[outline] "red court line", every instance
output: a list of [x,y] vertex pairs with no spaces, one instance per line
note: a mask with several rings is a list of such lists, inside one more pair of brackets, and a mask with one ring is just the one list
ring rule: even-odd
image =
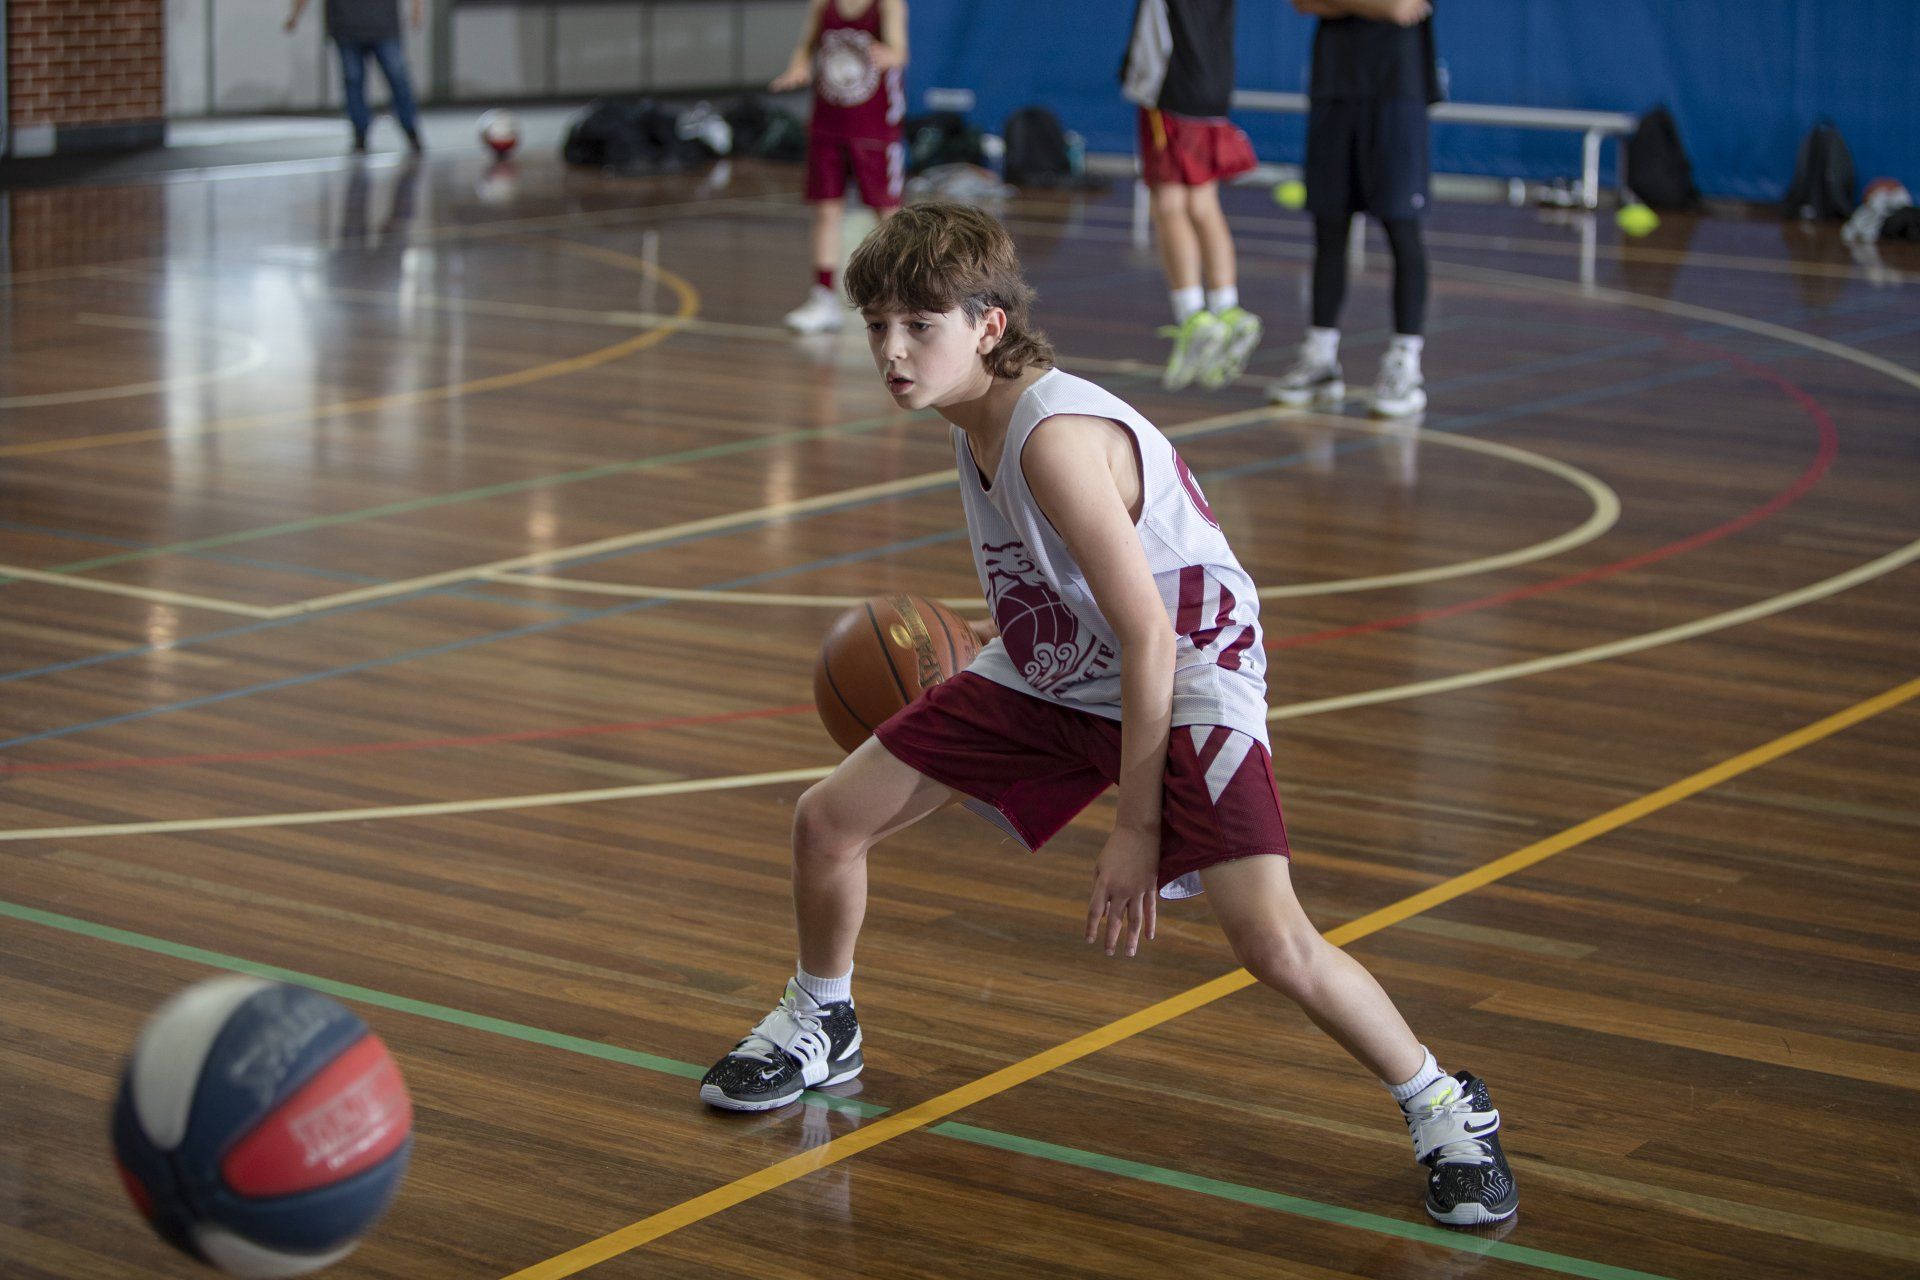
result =
[[1553,592],[1635,569],[1709,544],[1763,521],[1796,502],[1816,485],[1830,467],[1839,450],[1837,428],[1829,414],[1813,396],[1777,372],[1736,353],[1677,337],[1674,341],[1708,352],[1775,386],[1802,406],[1816,426],[1820,439],[1815,458],[1794,482],[1764,503],[1727,522],[1666,545],[1617,562],[1543,582],[1454,604],[1382,619],[1267,641],[1264,647],[1270,651],[1299,648],[1339,638],[1399,628],[1458,615]]
[[[1820,440],[1815,458],[1798,478],[1768,501],[1723,524],[1647,552],[1586,571],[1452,605],[1266,642],[1269,651],[1299,648],[1346,636],[1397,629],[1550,593],[1624,572],[1709,544],[1765,520],[1796,502],[1818,483],[1838,453],[1838,432],[1831,416],[1813,396],[1775,370],[1734,352],[1677,336],[1672,341],[1715,356],[1772,385],[1799,404],[1815,424]],[[400,751],[477,746],[673,728],[794,715],[813,710],[810,703],[710,715],[432,739],[302,748],[263,752],[124,758],[101,761],[10,765],[0,760],[0,775],[103,771],[387,753]]]

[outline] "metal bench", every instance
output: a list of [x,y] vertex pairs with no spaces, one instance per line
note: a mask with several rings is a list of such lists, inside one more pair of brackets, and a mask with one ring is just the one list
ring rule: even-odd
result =
[[[1636,118],[1626,113],[1468,103],[1444,102],[1432,107],[1429,118],[1436,122],[1478,124],[1582,133],[1582,178],[1578,189],[1581,202],[1588,210],[1598,206],[1600,156],[1604,138],[1611,136],[1619,138],[1616,188],[1624,193],[1627,189],[1627,160],[1625,138],[1637,126]],[[1232,105],[1240,110],[1306,114],[1311,102],[1306,94],[1237,89],[1232,96]],[[1135,240],[1144,243],[1148,237],[1149,207],[1145,184],[1136,183],[1134,215]]]

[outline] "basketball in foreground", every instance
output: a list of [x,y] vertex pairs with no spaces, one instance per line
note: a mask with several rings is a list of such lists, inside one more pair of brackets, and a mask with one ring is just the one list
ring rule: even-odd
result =
[[821,720],[836,743],[849,752],[871,735],[873,728],[932,686],[965,668],[980,646],[965,620],[940,603],[915,595],[873,597],[839,617],[825,636],[814,672],[814,697]]
[[399,1071],[382,1042],[347,1008],[314,991],[254,978],[233,975],[198,983],[165,1003],[142,1030],[125,1071],[112,1115],[112,1137],[121,1176],[137,1207],[164,1239],[188,1254],[231,1274],[246,1277],[291,1277],[319,1269],[346,1256],[382,1215],[404,1178],[411,1142],[411,1104]]

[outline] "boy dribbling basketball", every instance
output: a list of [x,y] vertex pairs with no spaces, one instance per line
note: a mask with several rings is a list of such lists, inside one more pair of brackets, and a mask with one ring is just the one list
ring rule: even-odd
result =
[[725,1109],[764,1111],[861,1072],[862,1038],[851,995],[853,955],[866,904],[867,853],[879,840],[958,800],[1037,848],[1109,785],[1119,785],[1116,824],[1097,861],[1084,938],[1130,955],[1155,932],[1157,901],[1208,893],[1235,957],[1263,982],[1290,998],[1386,1086],[1401,1107],[1419,1159],[1428,1169],[1426,1209],[1436,1220],[1462,1226],[1504,1220],[1518,1199],[1497,1132],[1500,1121],[1484,1083],[1468,1073],[1444,1074],[1367,970],[1316,932],[1293,894],[1286,836],[1270,767],[1257,591],[1225,540],[1198,484],[1166,438],[1132,407],[1097,386],[1056,369],[1046,339],[1028,326],[1030,296],[1008,235],[990,215],[965,206],[932,203],[905,210],[876,229],[851,258],[846,279],[886,386],[902,409],[933,408],[950,423],[977,570],[1000,632],[965,669],[896,714],[798,802],[792,834],[799,965],[779,1005],[705,1075],[701,1098]]

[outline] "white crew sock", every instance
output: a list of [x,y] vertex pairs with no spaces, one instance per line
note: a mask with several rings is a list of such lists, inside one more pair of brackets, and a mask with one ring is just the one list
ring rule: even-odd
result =
[[1404,1083],[1386,1085],[1394,1100],[1403,1107],[1423,1091],[1445,1077],[1431,1052],[1423,1046],[1424,1062],[1417,1072]]
[[835,979],[819,978],[806,972],[802,967],[796,966],[795,981],[801,990],[818,1005],[851,1000],[850,992],[852,968]]
[[1325,365],[1334,363],[1337,358],[1340,331],[1336,328],[1308,327],[1303,345],[1303,355],[1314,363]]
[[1190,317],[1206,308],[1206,296],[1202,286],[1194,286],[1170,290],[1169,295],[1176,324],[1184,324]]
[[1237,285],[1228,285],[1217,289],[1208,289],[1205,294],[1206,309],[1218,315],[1239,306]]

